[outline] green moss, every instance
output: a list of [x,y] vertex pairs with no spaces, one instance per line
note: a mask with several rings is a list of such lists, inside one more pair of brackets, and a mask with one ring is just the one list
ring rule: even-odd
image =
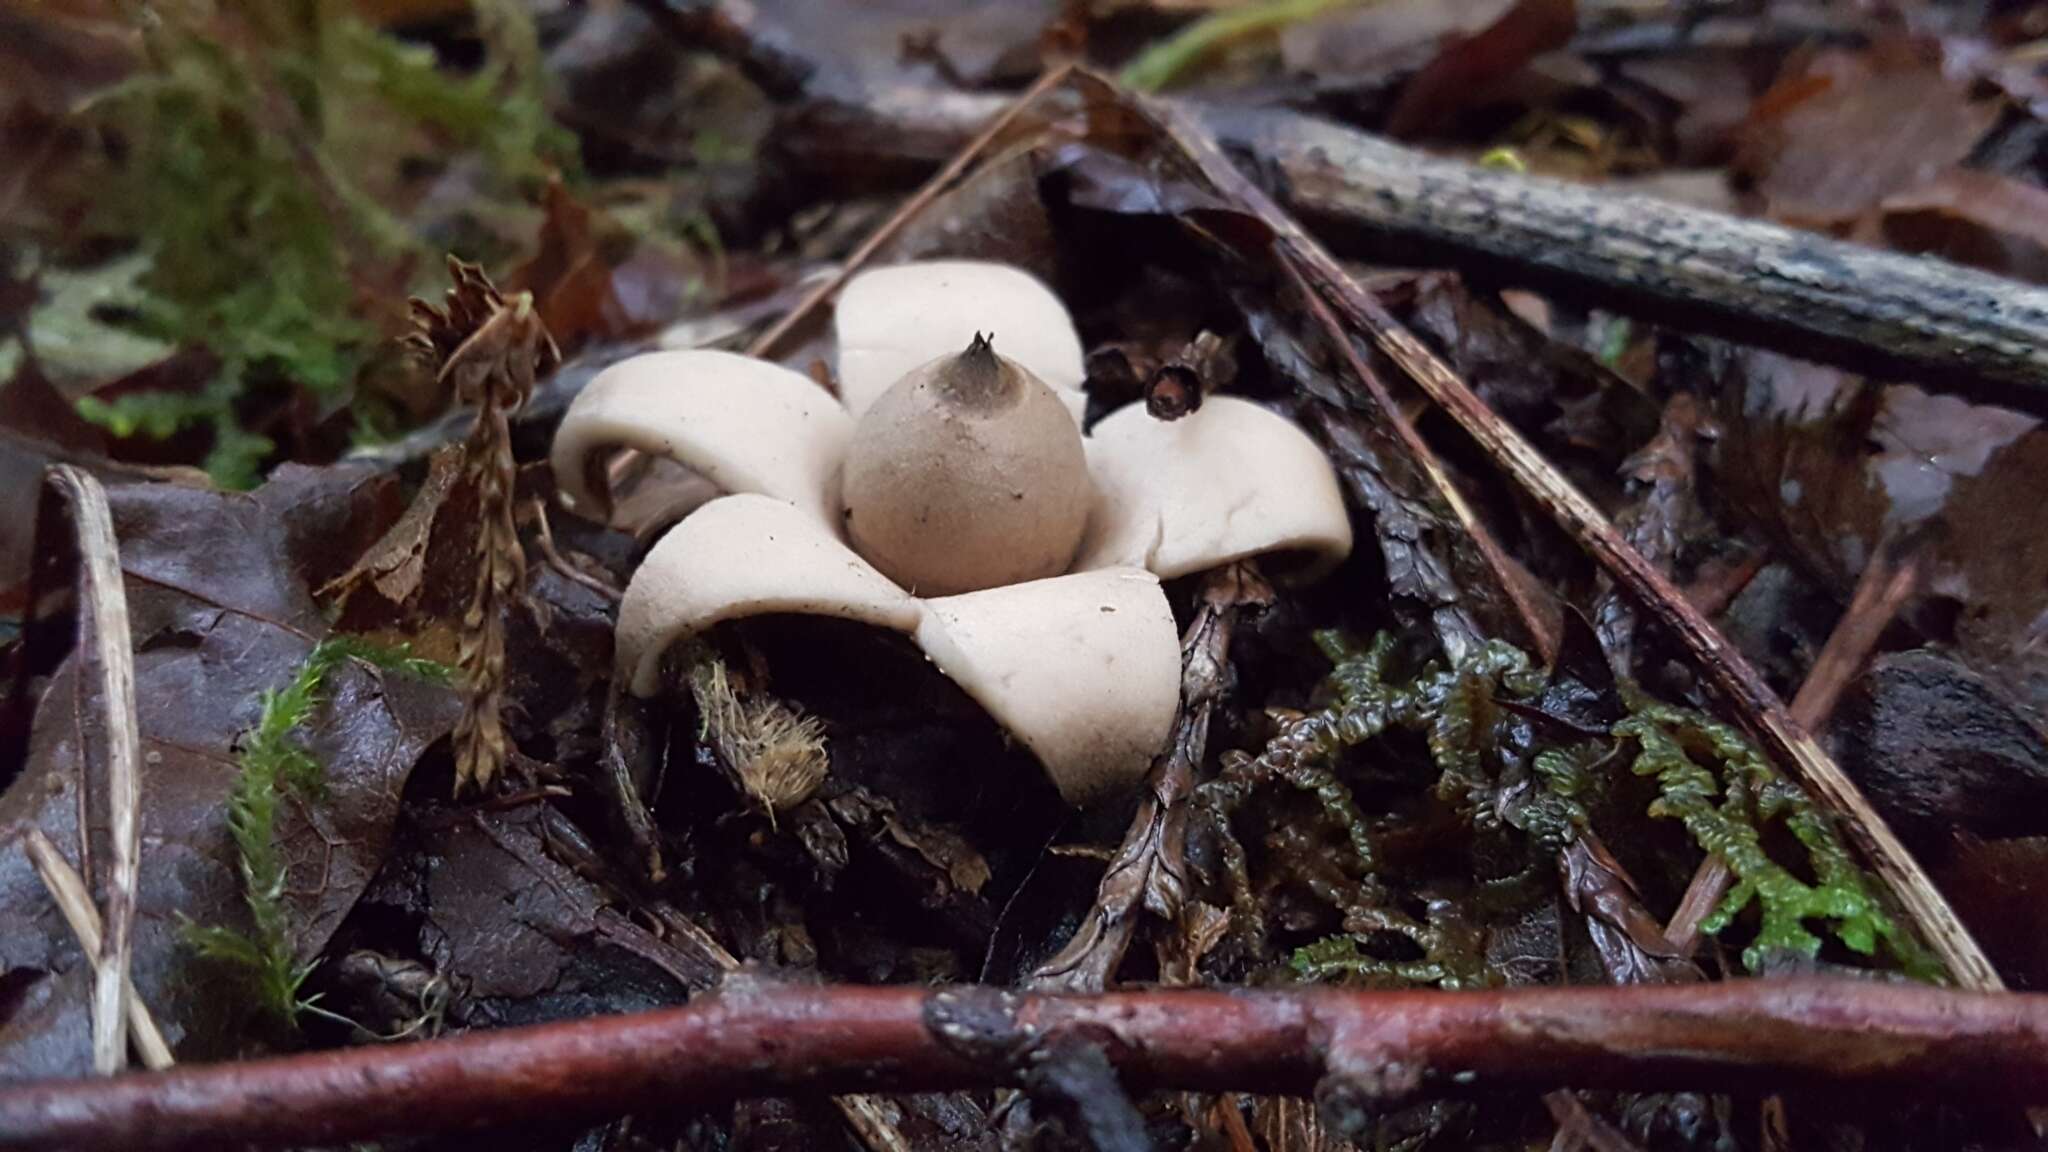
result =
[[[1808,923],[1815,923],[1857,953],[1871,955],[1881,951],[1917,975],[1934,971],[1925,951],[1893,920],[1830,821],[1801,789],[1781,776],[1740,731],[1695,711],[1639,698],[1630,700],[1631,715],[1616,725],[1615,736],[1634,743],[1633,773],[1656,780],[1659,795],[1649,808],[1650,816],[1680,821],[1700,848],[1725,860],[1735,881],[1720,905],[1701,925],[1704,932],[1720,933],[1754,902],[1761,916],[1757,936],[1744,953],[1744,964],[1754,970],[1770,952],[1783,951],[1811,957],[1819,952],[1823,940]],[[1807,882],[1768,855],[1761,831],[1773,821],[1781,822],[1804,851],[1813,882]]]
[[324,787],[320,764],[300,741],[298,733],[319,707],[327,674],[344,659],[358,659],[387,669],[443,682],[450,677],[445,666],[346,636],[332,636],[317,645],[284,688],[263,692],[258,722],[239,751],[237,776],[228,795],[228,824],[236,850],[251,927],[246,931],[185,921],[186,939],[200,955],[242,967],[253,981],[257,1005],[269,1016],[289,1026],[308,1003],[298,991],[314,965],[298,963],[286,922],[284,896],[287,874],[277,830],[279,803],[286,793],[316,797]]
[[1433,961],[1393,961],[1376,958],[1362,952],[1358,938],[1346,935],[1328,937],[1296,949],[1289,958],[1289,966],[1298,977],[1305,981],[1324,982],[1340,979],[1370,985],[1440,984],[1447,975],[1442,965]]
[[433,56],[361,24],[339,0],[223,0],[216,10],[163,10],[142,25],[151,70],[94,98],[88,113],[122,147],[97,225],[112,234],[136,238],[149,263],[136,329],[155,340],[208,349],[218,366],[210,382],[196,393],[132,395],[80,405],[81,414],[120,433],[166,436],[200,425],[214,433],[207,469],[225,486],[249,487],[273,444],[242,426],[243,398],[260,383],[302,389],[321,404],[340,404],[380,333],[365,311],[367,286],[386,285],[403,266],[437,267],[425,245],[379,200],[406,161],[480,151],[501,182],[530,182],[573,157],[573,140],[547,117],[531,20],[507,0],[478,4],[491,62],[466,78],[437,69]]
[[[1861,955],[1883,955],[1916,976],[1937,971],[1922,948],[1897,924],[1827,817],[1798,786],[1782,777],[1739,731],[1697,712],[1653,701],[1623,688],[1628,715],[1604,738],[1530,749],[1529,769],[1542,788],[1522,790],[1498,815],[1522,834],[1537,861],[1563,847],[1590,825],[1589,805],[1606,787],[1608,772],[1632,749],[1631,771],[1656,781],[1658,792],[1646,815],[1679,821],[1700,849],[1727,861],[1736,882],[1703,929],[1721,933],[1754,904],[1761,924],[1743,959],[1752,970],[1775,950],[1816,956],[1827,932]],[[1426,737],[1437,795],[1486,828],[1497,828],[1499,698],[1532,700],[1544,685],[1524,654],[1505,644],[1489,643],[1452,667],[1432,662],[1404,683],[1395,678],[1395,644],[1386,634],[1361,647],[1333,632],[1315,638],[1333,666],[1323,685],[1327,706],[1289,721],[1258,757],[1227,753],[1221,774],[1196,793],[1228,833],[1228,819],[1263,782],[1276,781],[1313,795],[1325,820],[1344,833],[1359,886],[1349,893],[1324,885],[1315,892],[1345,913],[1347,933],[1295,952],[1295,971],[1313,979],[1346,972],[1374,979],[1443,980],[1471,965],[1455,939],[1387,910],[1368,821],[1332,765],[1340,752],[1401,728]],[[1256,924],[1243,850],[1226,834],[1223,857],[1240,919]],[[1392,962],[1374,958],[1366,935],[1380,931],[1406,935],[1427,953],[1425,963]],[[1800,873],[1771,856],[1764,831],[1781,826],[1804,854]],[[1501,882],[1515,888],[1526,876]]]

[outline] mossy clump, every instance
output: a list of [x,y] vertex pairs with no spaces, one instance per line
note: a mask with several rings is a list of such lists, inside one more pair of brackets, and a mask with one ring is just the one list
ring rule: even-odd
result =
[[[1319,888],[1344,916],[1345,932],[1293,951],[1290,966],[1303,978],[1462,984],[1476,963],[1433,925],[1400,912],[1384,886],[1368,820],[1335,763],[1340,753],[1401,728],[1425,737],[1436,796],[1479,830],[1518,830],[1531,864],[1505,881],[1473,877],[1481,890],[1521,884],[1548,857],[1591,827],[1590,807],[1623,764],[1657,785],[1645,816],[1679,821],[1700,850],[1726,860],[1736,883],[1702,929],[1719,934],[1754,903],[1760,924],[1742,959],[1754,971],[1775,951],[1815,957],[1829,934],[1855,953],[1884,956],[1915,976],[1933,971],[1922,948],[1895,920],[1825,813],[1736,729],[1693,710],[1654,701],[1627,685],[1617,687],[1616,711],[1624,715],[1606,734],[1531,745],[1533,727],[1510,713],[1540,712],[1544,678],[1521,651],[1491,642],[1454,663],[1430,662],[1405,683],[1395,679],[1395,640],[1384,633],[1362,647],[1335,632],[1315,637],[1333,665],[1321,688],[1324,707],[1288,719],[1257,757],[1226,753],[1220,775],[1197,792],[1223,832],[1221,857],[1237,917],[1253,931],[1261,929],[1244,850],[1229,831],[1228,820],[1264,782],[1279,782],[1313,796],[1324,819],[1344,836],[1356,889]],[[1768,827],[1782,826],[1803,852],[1806,880],[1766,849]],[[1373,933],[1404,935],[1424,953],[1421,960],[1384,960],[1371,946]],[[1511,728],[1524,733],[1518,754],[1511,757],[1501,740]],[[1510,758],[1527,765],[1518,781],[1503,772]]]
[[248,396],[262,384],[299,390],[318,408],[339,406],[387,326],[402,319],[406,270],[433,270],[429,246],[389,207],[418,197],[404,187],[402,172],[467,153],[480,154],[498,192],[510,195],[573,160],[573,140],[547,113],[531,16],[509,0],[478,0],[477,12],[488,63],[466,77],[440,69],[430,49],[409,45],[363,24],[341,0],[223,0],[213,7],[157,9],[141,24],[147,68],[87,102],[86,115],[112,142],[109,181],[95,203],[96,229],[135,242],[148,264],[138,281],[145,294],[129,322],[141,333],[178,347],[203,348],[212,361],[211,377],[196,391],[145,391],[79,401],[80,414],[122,436],[168,437],[197,426],[211,430],[207,471],[224,487],[252,487],[274,443],[245,424]]
[[253,983],[256,1004],[264,1014],[290,1027],[309,1004],[298,992],[315,965],[298,963],[287,924],[284,897],[288,873],[278,837],[278,804],[287,793],[317,798],[324,786],[321,766],[297,735],[319,707],[327,675],[344,659],[358,659],[382,668],[437,681],[447,681],[448,669],[435,662],[410,656],[404,649],[383,648],[349,636],[332,636],[318,643],[284,688],[263,692],[258,722],[245,741],[237,759],[238,773],[228,795],[228,825],[235,847],[251,926],[248,932],[185,920],[186,939],[201,956],[226,962],[246,971]]
[[[1634,696],[1629,716],[1614,727],[1615,736],[1636,746],[1631,771],[1656,781],[1659,795],[1648,810],[1652,817],[1680,820],[1698,847],[1724,860],[1736,881],[1701,928],[1718,934],[1754,901],[1760,912],[1759,932],[1744,953],[1744,964],[1754,970],[1774,950],[1815,957],[1824,941],[1807,923],[1816,921],[1854,952],[1871,956],[1881,950],[1912,973],[1925,975],[1931,966],[1923,948],[1890,916],[1831,822],[1798,785],[1784,778],[1738,730],[1695,711]],[[1804,850],[1813,882],[1801,879],[1765,851],[1762,831],[1773,821],[1781,822]]]

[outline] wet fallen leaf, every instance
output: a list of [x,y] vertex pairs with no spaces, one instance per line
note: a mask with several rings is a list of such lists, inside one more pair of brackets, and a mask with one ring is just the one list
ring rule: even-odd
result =
[[502,812],[428,811],[409,833],[408,865],[385,877],[367,899],[419,918],[417,953],[464,992],[471,1014],[462,1024],[493,1026],[648,1009],[681,1002],[710,976],[698,959],[659,939],[624,913],[623,902],[611,889],[549,854],[552,820],[537,803]]
[[2048,191],[2035,184],[1968,168],[1953,168],[1927,181],[1885,198],[1880,205],[1882,237],[1889,245],[1903,250],[1926,253],[2010,276],[2038,281],[2048,280]]
[[1862,54],[1824,53],[1801,73],[1780,79],[1778,87],[1760,97],[1740,156],[1740,168],[1753,179],[1771,217],[1820,230],[1847,225],[1877,206],[1886,197],[1921,185],[1964,160],[1998,117],[1996,103],[1972,100],[1963,84],[1946,76],[1937,63],[1921,58],[1910,45]]
[[[375,479],[369,469],[292,469],[254,494],[227,494],[161,485],[114,486],[110,493],[131,612],[143,757],[143,863],[136,924],[135,981],[182,1058],[220,1058],[239,1050],[250,998],[234,974],[197,959],[185,943],[180,919],[246,928],[237,856],[227,828],[225,798],[237,772],[236,747],[259,713],[262,693],[287,683],[327,628],[308,591],[307,574],[366,533],[361,520],[390,512],[363,488]],[[281,805],[278,839],[288,863],[287,930],[299,960],[314,959],[384,859],[407,777],[422,754],[453,725],[456,701],[449,689],[348,663],[333,675],[306,746],[324,769],[319,792]],[[0,969],[34,990],[0,1022],[0,1065],[15,1075],[72,1075],[90,1068],[85,1032],[88,968],[22,853],[0,850]],[[34,824],[76,857],[82,789],[99,770],[104,723],[96,701],[82,696],[75,658],[62,665],[41,695],[25,772],[0,800],[0,844],[14,844],[23,828]],[[106,860],[104,827],[88,826],[93,860]]]
[[1387,119],[1386,130],[1395,136],[1412,136],[1438,126],[1458,112],[1481,103],[1515,72],[1544,52],[1566,45],[1578,25],[1575,0],[1518,0],[1506,12],[1476,31],[1454,37],[1407,85]]
[[1565,895],[1571,909],[1582,914],[1608,981],[1617,984],[1658,983],[1699,977],[1663,935],[1662,924],[1643,904],[1640,894],[1610,853],[1584,838],[1576,840],[1559,856]]
[[2039,577],[2048,567],[2048,531],[2043,528],[2044,507],[2030,495],[2048,489],[2048,436],[2033,417],[1902,386],[1878,387],[1833,369],[1754,350],[1729,350],[1720,362],[1722,440],[1715,473],[1730,497],[1845,602],[1858,574],[1883,541],[1907,533],[1928,533],[1931,562],[1922,598],[1910,617],[1932,638],[1952,643],[1974,670],[1991,677],[2037,710],[2048,706],[2048,588]]
[[598,243],[592,211],[569,193],[560,178],[549,182],[543,201],[544,213],[537,254],[507,277],[505,292],[531,292],[545,328],[562,347],[575,349],[588,338],[620,335],[626,323],[612,287],[610,266]]

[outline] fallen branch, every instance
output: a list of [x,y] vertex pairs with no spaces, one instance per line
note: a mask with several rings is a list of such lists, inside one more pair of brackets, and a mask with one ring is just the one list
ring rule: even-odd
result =
[[407,1045],[358,1048],[121,1077],[0,1087],[0,1149],[241,1147],[321,1144],[698,1105],[735,1097],[854,1089],[911,1092],[1018,1085],[1049,1046],[1080,1040],[1100,1047],[1123,1083],[1135,1089],[1316,1093],[1332,1126],[1355,1135],[1368,1112],[1418,1095],[1518,1087],[1759,1092],[1828,1086],[1988,1107],[2048,1099],[2048,995],[1989,995],[1859,981],[1745,981],[1698,985],[1448,993],[1432,991],[1158,991],[1079,996],[1009,994],[988,988],[775,986],[736,978],[720,993],[683,1008],[516,1028]]
[[1198,118],[1225,146],[1249,159],[1251,172],[1294,211],[1317,225],[1357,228],[1377,261],[1445,263],[1466,272],[1554,290],[1621,312],[1952,391],[1975,400],[2048,415],[2048,291],[1929,258],[1879,251],[1764,222],[1739,219],[1694,207],[1438,158],[1286,109],[1200,108]]
[[[1195,118],[1280,202],[1320,224],[1346,231],[1373,260],[1437,265],[1530,286],[1566,290],[1576,299],[1631,315],[1946,390],[1977,400],[2048,415],[2048,290],[1930,259],[1880,251],[1789,228],[1650,198],[1444,159],[1286,108],[1212,105],[1177,99],[1166,102]],[[951,158],[1009,100],[1005,95],[906,87],[823,91],[812,79],[831,74],[748,6],[732,0],[635,0],[679,43],[720,54],[793,108],[779,132],[779,152],[812,175],[896,175]]]

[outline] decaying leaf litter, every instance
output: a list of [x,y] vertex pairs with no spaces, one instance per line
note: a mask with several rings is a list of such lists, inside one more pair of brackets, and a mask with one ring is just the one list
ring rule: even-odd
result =
[[[745,963],[745,997],[811,981],[1093,990],[1168,985],[1470,989],[1864,975],[1977,985],[2039,982],[2042,578],[2030,501],[2037,404],[1985,405],[2027,350],[1938,364],[1882,333],[1935,319],[1905,287],[1868,328],[1834,322],[1886,288],[1852,276],[1822,283],[1818,319],[1790,317],[1759,282],[1756,325],[1691,285],[1524,254],[1472,219],[1372,216],[1371,193],[1229,128],[1314,113],[1480,165],[1444,202],[1532,170],[2038,279],[2041,57],[2031,12],[1620,9],[1566,4],[969,5],[937,18],[912,5],[219,5],[133,26],[95,6],[7,10],[9,147],[23,155],[6,246],[8,538],[11,781],[0,805],[0,1041],[10,1082],[91,1069],[95,973],[22,844],[36,828],[103,893],[118,853],[107,816],[110,720],[61,518],[34,514],[45,465],[71,461],[106,483],[130,621],[143,782],[131,984],[183,1064],[362,1046],[681,1003]],[[792,614],[734,622],[671,654],[662,691],[638,700],[612,674],[617,604],[661,530],[716,491],[657,455],[601,461],[614,515],[601,524],[565,508],[546,457],[555,422],[601,368],[647,347],[746,346],[835,385],[827,277],[852,252],[864,267],[961,257],[1019,266],[1054,287],[1083,336],[1089,426],[1136,399],[1167,417],[1216,396],[1255,399],[1316,438],[1350,507],[1356,548],[1321,582],[1290,586],[1270,562],[1167,581],[1183,644],[1182,711],[1142,787],[1074,809],[982,705],[889,630]],[[1618,1075],[1603,1092],[1478,1092],[1449,1081],[1408,1100],[1387,1068],[1326,1070],[1319,1097],[1147,1093],[1116,1081],[1117,1045],[1082,1030],[964,1092],[659,1106],[648,1096],[493,1137],[530,1147],[1042,1144],[1423,1147],[2024,1147],[2030,1127],[1986,1081],[1854,1105],[1789,1077],[1721,1096]],[[406,295],[441,296],[446,250],[480,265],[423,363],[398,353]],[[1171,94],[1140,105],[1084,71],[1053,77],[1027,108],[1013,94],[1071,52]],[[1757,707],[1774,691],[1824,744],[1788,760]],[[779,733],[807,764],[800,788],[764,789],[759,748]],[[1799,788],[1816,762],[1845,770],[1870,806]],[[1682,600],[1599,552],[1604,521]],[[2038,300],[2018,280],[1986,284],[2018,332]],[[1688,620],[1710,621],[1740,667],[1703,665]],[[898,207],[904,192],[952,156],[960,177]],[[1224,153],[1278,201],[1219,178]],[[1020,109],[967,154],[968,135],[1002,107]],[[1911,857],[1886,868],[1876,813]]]

